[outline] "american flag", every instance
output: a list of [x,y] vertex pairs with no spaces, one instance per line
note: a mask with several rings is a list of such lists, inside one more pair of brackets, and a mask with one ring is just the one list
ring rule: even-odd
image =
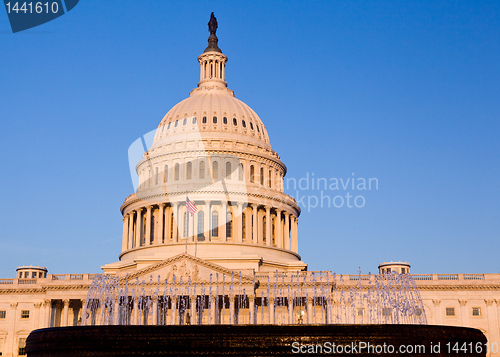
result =
[[195,205],[190,201],[188,197],[186,197],[186,208],[189,213],[193,216],[197,211],[197,209]]

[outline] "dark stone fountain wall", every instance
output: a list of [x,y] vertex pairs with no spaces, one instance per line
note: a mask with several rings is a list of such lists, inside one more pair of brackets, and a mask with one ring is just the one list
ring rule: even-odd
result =
[[[159,355],[182,356],[196,355],[215,356],[231,355],[236,356],[254,356],[299,355],[299,348],[309,356],[330,354],[333,346],[343,345],[343,349],[358,346],[356,350],[349,353],[334,353],[338,355],[375,356],[392,356],[396,354],[403,356],[486,356],[486,337],[477,329],[446,326],[412,325],[197,325],[184,326],[95,326],[48,328],[33,331],[27,339],[27,347],[28,357],[65,356],[152,356]],[[414,351],[407,353],[400,353],[399,346],[413,347]],[[466,344],[466,351],[462,349],[456,353],[447,346],[454,347],[456,342],[461,348]],[[378,347],[379,354],[376,350],[359,349],[364,344]],[[424,346],[424,350],[415,351],[417,345]],[[318,347],[309,345],[323,346],[322,354]],[[394,353],[390,352],[390,346],[394,346]],[[478,353],[478,346],[482,346],[482,352]]]

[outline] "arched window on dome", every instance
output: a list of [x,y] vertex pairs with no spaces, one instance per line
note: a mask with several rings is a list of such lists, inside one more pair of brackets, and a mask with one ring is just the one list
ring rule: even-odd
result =
[[250,182],[253,183],[255,182],[255,169],[254,165],[251,165],[250,168]]
[[198,118],[194,117],[192,119],[192,124],[196,124],[197,119]]
[[245,212],[242,212],[242,240],[245,241],[246,241],[246,216]]
[[238,179],[239,181],[243,181],[244,173],[243,169],[243,165],[241,162],[239,165],[238,175]]
[[264,169],[262,166],[260,169],[260,184],[263,185],[264,185]]
[[237,119],[235,118],[233,118],[233,125],[236,126],[237,126]]
[[254,123],[250,122],[250,126],[251,130],[254,130],[253,124]]
[[269,170],[268,175],[268,187],[271,188],[272,186],[272,170]]
[[227,117],[223,117],[223,124],[226,125],[228,124]]
[[226,162],[226,176],[225,174],[227,180],[231,179],[231,164],[230,162]]
[[229,210],[226,215],[226,238],[228,239],[232,238],[233,234],[233,227],[232,214]]
[[157,166],[155,169],[155,185],[158,185],[159,183],[159,170]]
[[205,116],[203,116],[202,121],[203,124],[206,124],[207,122],[207,117]]
[[178,125],[178,120],[176,120],[174,124],[174,127],[177,127]]
[[167,126],[167,130],[170,129],[171,122],[169,122]]
[[200,161],[199,166],[199,179],[204,179],[205,177],[205,163],[204,161]]
[[174,180],[177,181],[179,180],[180,172],[180,168],[178,163],[176,163],[174,169]]
[[256,125],[257,130],[260,134],[260,130],[258,125]]
[[263,226],[263,232],[262,236],[263,238],[263,242],[266,242],[267,221],[267,217],[265,215],[263,218],[263,223],[262,228]]
[[204,211],[200,210],[197,214],[198,214],[198,220],[197,233],[197,237],[198,241],[205,241],[204,230]]
[[163,177],[163,182],[166,182],[164,183],[168,182],[168,165],[166,165],[164,166]]
[[213,119],[213,124],[217,124],[217,116],[214,116]]
[[242,125],[245,129],[246,128],[246,124],[245,120],[242,120]]
[[187,123],[187,118],[184,118],[183,121],[183,122],[184,127]]
[[192,163],[190,162],[188,162],[186,166],[186,180],[190,180],[192,177]]
[[153,213],[151,214],[150,229],[150,238],[149,245],[153,245],[154,241],[155,233],[154,227],[155,229],[155,214]]
[[213,162],[212,173],[213,179],[216,180],[218,179],[218,162],[216,161]]
[[212,214],[212,232],[211,236],[214,237],[218,237],[218,232],[219,220],[218,213],[217,211],[213,211]]
[[152,174],[151,169],[148,169],[148,176],[147,187],[151,187],[152,183]]

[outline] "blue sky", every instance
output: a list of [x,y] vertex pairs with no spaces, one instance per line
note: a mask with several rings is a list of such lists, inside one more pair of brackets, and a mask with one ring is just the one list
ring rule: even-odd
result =
[[[378,178],[378,190],[325,190],[323,196],[363,195],[366,204],[361,208],[304,206],[299,221],[299,251],[311,270],[331,270],[338,273],[375,272],[380,262],[395,260],[410,261],[413,273],[498,273],[497,257],[500,251],[500,119],[500,1],[383,2],[293,1],[100,1],[82,0],[71,12],[47,24],[12,35],[6,13],[0,9],[0,45],[2,49],[0,72],[0,184],[4,191],[0,207],[0,277],[13,277],[18,265],[44,265],[53,273],[100,273],[100,266],[117,260],[121,247],[122,222],[119,206],[133,190],[126,150],[135,139],[155,128],[171,107],[189,95],[199,79],[197,57],[206,48],[208,18],[213,10],[219,22],[219,46],[229,58],[225,77],[237,96],[255,110],[266,125],[272,145],[288,168],[287,178],[323,177],[329,179]],[[321,196],[320,190],[299,190],[298,197]],[[297,191],[289,188],[288,193],[297,197]]]

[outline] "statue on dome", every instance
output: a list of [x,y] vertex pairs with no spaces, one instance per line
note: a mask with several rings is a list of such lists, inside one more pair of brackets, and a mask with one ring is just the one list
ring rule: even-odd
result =
[[218,25],[216,17],[214,16],[214,12],[212,12],[211,15],[210,19],[208,23],[209,30],[210,34],[214,34],[214,36],[217,30],[218,26]]

